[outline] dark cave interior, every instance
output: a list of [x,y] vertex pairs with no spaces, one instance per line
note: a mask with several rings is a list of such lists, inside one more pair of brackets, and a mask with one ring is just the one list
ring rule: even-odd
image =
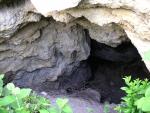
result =
[[132,44],[131,42],[125,42],[115,48],[110,47],[104,44],[99,43],[94,40],[91,40],[91,55],[88,60],[89,63],[92,71],[92,77],[88,83],[89,87],[90,87],[97,90],[101,95],[101,102],[109,101],[111,103],[119,103],[121,99],[124,95],[124,92],[119,89],[125,85],[123,80],[122,78],[126,76],[132,76],[133,79],[139,78],[142,79],[149,78],[149,73],[139,54],[137,50]]
[[139,54],[137,50],[133,45],[131,42],[125,42],[120,45],[116,48],[108,46],[91,39],[91,53],[88,59],[84,61],[81,61],[79,66],[72,72],[72,75],[68,76],[60,76],[57,81],[53,82],[46,82],[42,85],[41,89],[48,92],[54,89],[56,91],[61,90],[63,89],[67,95],[71,95],[77,92],[79,92],[88,88],[90,88],[96,90],[100,95],[100,102],[102,103],[106,101],[110,103],[119,103],[124,95],[124,93],[120,88],[124,86],[124,82],[122,78],[126,76],[132,76],[132,79],[140,78],[141,79],[150,78],[149,76],[149,72],[146,67]]

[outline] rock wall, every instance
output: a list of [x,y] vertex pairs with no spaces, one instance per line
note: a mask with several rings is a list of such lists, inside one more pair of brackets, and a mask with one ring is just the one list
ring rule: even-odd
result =
[[0,71],[5,73],[6,72],[14,71],[16,75],[15,80],[18,85],[25,86],[29,86],[36,85],[43,82],[47,80],[53,81],[57,79],[58,76],[65,74],[70,75],[72,70],[74,67],[79,65],[80,61],[85,60],[89,56],[90,52],[89,40],[86,38],[86,34],[81,26],[77,24],[67,24],[67,25],[63,23],[57,22],[51,19],[43,19],[39,22],[35,23],[30,23],[25,26],[22,28],[15,34],[9,39],[4,41],[0,46],[1,50],[0,67]]
[[[7,2],[0,0],[0,72],[5,73],[9,78],[14,77],[14,81],[17,85],[24,86],[35,86],[40,84],[46,81],[55,81],[57,77],[62,75],[71,76],[74,72],[74,70],[82,65],[80,61],[86,60],[90,54],[90,38],[110,46],[115,47],[121,44],[122,42],[131,40],[132,42],[137,48],[142,57],[143,57],[144,52],[150,49],[150,14],[149,1],[144,0],[142,2],[138,0],[133,1],[127,0],[82,0],[48,0],[43,2],[42,0],[26,0],[20,1],[16,0],[14,1],[10,0]],[[84,74],[88,79],[90,75],[84,69]],[[149,62],[145,61],[148,68],[150,68]],[[140,6],[141,3],[145,5]]]
[[[46,16],[53,16],[57,21],[68,22],[80,17],[84,17],[90,21],[90,22],[95,24],[99,26],[103,26],[110,23],[115,23],[122,27],[132,42],[137,48],[142,57],[144,57],[144,53],[150,50],[150,9],[149,4],[150,6],[150,1],[148,0],[98,0],[73,0],[72,5],[70,2],[67,4],[66,2],[70,1],[69,0],[65,0],[61,1],[63,4],[63,1],[66,4],[64,4],[59,7],[53,4],[57,4],[61,3],[57,0],[55,1],[51,0],[43,2],[42,1],[42,0],[37,1],[35,0],[31,0],[38,12],[39,12]],[[150,63],[149,61],[145,61],[146,65],[150,71]],[[100,38],[98,42],[101,42]],[[69,9],[68,6],[69,5],[70,5]]]

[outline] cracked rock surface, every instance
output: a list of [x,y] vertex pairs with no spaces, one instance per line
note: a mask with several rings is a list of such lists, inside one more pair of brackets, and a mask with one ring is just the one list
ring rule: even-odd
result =
[[[69,22],[77,18],[84,17],[88,20],[93,24],[95,24],[99,26],[105,26],[106,24],[115,23],[123,28],[129,38],[132,42],[137,48],[141,56],[144,57],[144,53],[148,51],[150,48],[150,9],[149,4],[150,6],[150,1],[148,0],[98,0],[82,0],[78,2],[78,6],[74,7],[73,8],[71,4],[69,8],[66,4],[66,9],[62,8],[63,9],[58,8],[57,10],[57,6],[55,6],[55,10],[49,8],[43,12],[40,8],[44,6],[40,5],[36,5],[37,1],[35,0],[31,0],[37,10],[37,11],[46,16],[53,16],[57,21],[68,22]],[[50,7],[57,2],[58,5],[59,3],[60,2],[51,0],[51,4],[47,5],[47,7]],[[146,65],[150,71],[150,65],[149,61],[145,61]],[[101,42],[100,38],[98,42]],[[63,0],[64,2],[68,0]],[[41,1],[43,0],[39,0],[39,2]],[[65,7],[65,3],[63,6]],[[92,39],[92,34],[91,37]]]
[[[106,101],[119,103],[119,99],[122,95],[120,88],[123,84],[121,80],[124,74],[131,74],[136,78],[138,74],[142,78],[148,77],[150,69],[150,61],[143,59],[148,69],[148,71],[141,60],[146,52],[150,50],[150,0],[0,0],[0,73],[5,73],[4,83],[13,82],[20,87],[29,87],[37,91],[46,91],[46,96],[54,103],[57,97],[65,97],[69,98],[69,102],[72,107],[74,112],[83,113],[87,112],[100,113],[104,113],[105,106],[99,103]],[[110,113],[116,113],[113,109],[115,105],[109,103]]]
[[[14,82],[21,86],[31,86],[35,85],[42,83],[46,81],[55,81],[59,76],[64,75],[68,76],[72,74],[76,68],[80,67],[80,62],[87,59],[90,54],[90,38],[107,45],[112,47],[116,47],[122,43],[130,40],[135,46],[142,57],[144,57],[144,53],[150,50],[150,0],[82,0],[47,0],[43,2],[42,0],[21,0],[23,1],[15,0],[10,0],[8,1],[0,0],[0,72],[5,73],[9,76],[15,75]],[[150,71],[150,61],[144,61]]]

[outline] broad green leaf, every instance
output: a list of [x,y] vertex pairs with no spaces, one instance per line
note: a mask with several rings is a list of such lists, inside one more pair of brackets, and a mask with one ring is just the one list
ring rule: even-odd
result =
[[146,112],[150,112],[150,98],[146,98],[142,107],[142,111]]
[[3,95],[7,96],[12,94],[12,91],[11,90],[7,90],[9,89],[5,86],[3,89],[2,95]]
[[3,85],[3,80],[0,80],[0,87],[4,86]]
[[8,83],[6,86],[7,89],[10,90],[14,90],[15,86],[13,83]]
[[94,113],[94,109],[88,107],[87,110],[88,113]]
[[0,74],[0,79],[1,81],[4,77],[4,74]]
[[103,110],[104,109],[103,111],[105,112],[103,113],[109,113],[110,111],[109,107],[109,103],[107,102],[105,102]]
[[0,108],[0,113],[8,113],[8,111],[6,109],[2,108]]
[[49,106],[50,105],[50,101],[47,99],[43,97],[40,97],[39,100],[39,104],[46,106]]
[[57,97],[56,102],[60,109],[61,109],[67,104],[69,100],[67,99],[58,98]]
[[138,110],[139,109],[140,109],[145,112],[150,112],[150,97],[143,97],[136,102]]
[[39,110],[40,113],[49,113],[47,110],[43,109]]
[[10,104],[14,102],[15,101],[15,97],[13,96],[6,96],[2,98],[0,98],[0,106],[5,106]]
[[138,100],[133,104],[137,105],[137,108],[140,109],[141,109],[144,103],[145,99],[143,96],[142,98]]
[[3,89],[3,80],[0,80],[0,97],[2,95]]
[[20,94],[20,88],[19,87],[15,87],[12,91],[13,94],[15,95]]
[[146,97],[150,97],[150,87],[146,90],[145,95]]
[[55,108],[56,107],[52,107],[47,110],[51,113],[59,113],[59,109]]
[[19,99],[20,98],[24,98],[30,95],[30,94],[32,90],[28,88],[23,88],[25,89],[21,89],[19,95],[17,95]]
[[0,74],[0,97],[2,95],[3,87],[3,82],[4,74]]
[[16,113],[32,113],[30,111],[22,108],[23,109],[19,109],[14,112]]
[[19,111],[15,113],[32,113],[29,111],[24,111],[26,110],[22,111],[21,112]]
[[126,93],[130,94],[134,92],[131,90],[126,90]]
[[64,113],[73,113],[73,112],[70,106],[69,105],[65,105],[62,110]]
[[[25,106],[25,104],[22,99],[18,99],[18,101],[15,100],[14,102],[9,105],[10,106],[12,107],[10,108],[18,109],[16,110],[23,109]],[[19,102],[19,107],[18,105]],[[18,98],[18,97],[17,96],[17,98]],[[18,103],[17,104],[17,102],[18,102]]]

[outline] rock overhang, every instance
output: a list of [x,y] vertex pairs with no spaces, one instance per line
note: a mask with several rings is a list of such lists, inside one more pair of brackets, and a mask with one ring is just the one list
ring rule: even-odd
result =
[[[137,48],[142,58],[144,58],[144,54],[150,49],[150,1],[148,0],[120,0],[70,0],[57,1],[49,0],[45,1],[39,0],[40,1],[35,0],[31,0],[31,1],[37,10],[38,12],[47,17],[48,16],[52,16],[55,20],[68,23],[76,19],[77,18],[84,17],[90,22],[99,26],[104,26],[104,25],[112,23],[112,22],[117,24],[123,28],[126,33],[128,37]],[[46,8],[43,10],[45,11],[41,10],[44,6],[39,4],[40,2],[46,4],[47,7],[49,6],[49,8],[44,7]],[[150,71],[150,66],[149,61],[144,61]],[[60,5],[62,7],[57,7]]]
[[[49,2],[44,1],[48,6],[50,1],[52,3],[49,5],[54,7],[47,9],[46,7],[44,13],[36,8],[35,4],[28,0],[22,0],[25,2],[17,3],[15,2],[19,0],[15,0],[14,4],[9,6],[5,5],[0,9],[0,50],[1,54],[0,63],[2,64],[0,67],[0,71],[4,73],[10,71],[14,71],[17,77],[14,79],[26,81],[26,85],[33,84],[31,83],[39,84],[39,82],[49,80],[47,81],[52,81],[56,80],[58,76],[65,74],[71,75],[71,71],[75,69],[74,68],[79,66],[80,62],[87,59],[90,54],[90,50],[91,48],[89,42],[90,38],[105,44],[109,46],[116,47],[125,41],[131,40],[138,50],[141,56],[144,58],[144,53],[150,49],[150,34],[149,30],[150,24],[149,7],[146,5],[139,7],[141,1],[135,0],[95,0],[69,0],[69,2],[66,0],[62,0],[61,2],[48,0]],[[150,62],[145,60],[146,65],[150,69]],[[149,2],[145,0],[143,3],[149,4]],[[59,5],[53,5],[54,2],[59,4]],[[43,7],[42,3],[38,5]],[[63,7],[58,7],[60,5]],[[20,84],[23,82],[19,82]]]

